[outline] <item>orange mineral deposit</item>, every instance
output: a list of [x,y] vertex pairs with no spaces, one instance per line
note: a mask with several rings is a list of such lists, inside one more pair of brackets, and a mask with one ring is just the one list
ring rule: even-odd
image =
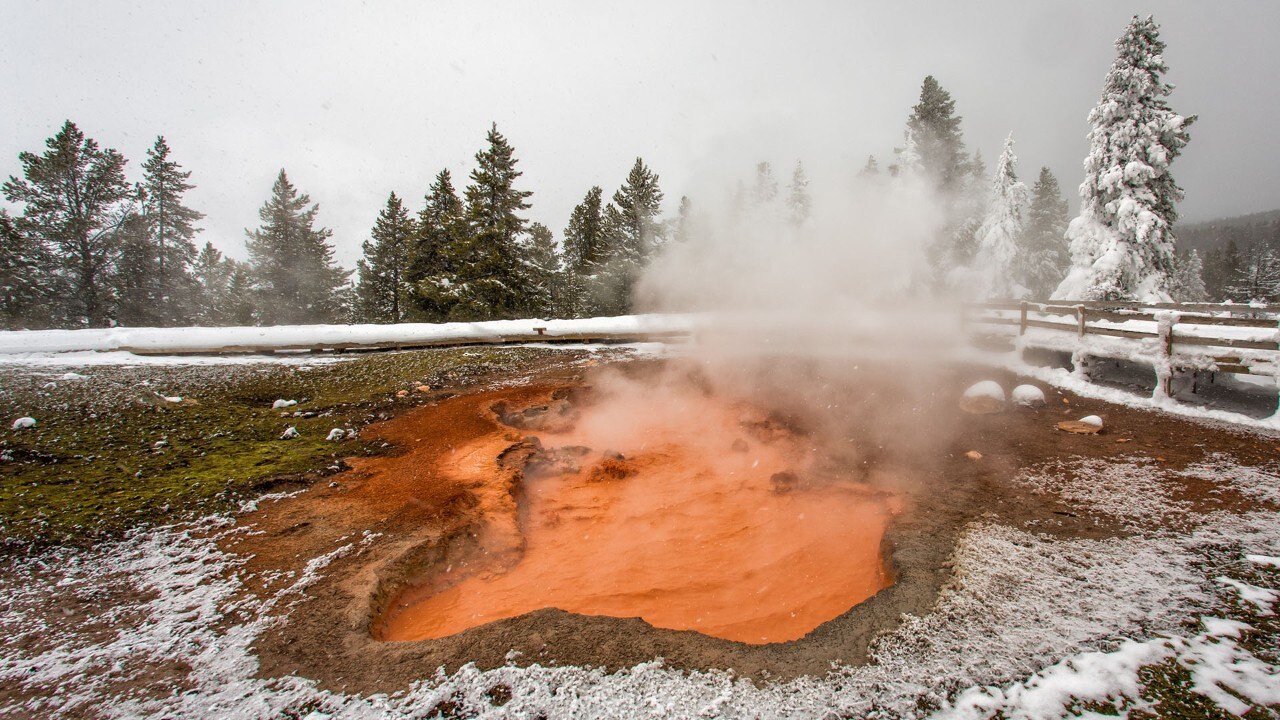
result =
[[[657,627],[696,632],[755,645],[798,639],[876,593],[892,581],[881,555],[881,539],[897,501],[854,480],[818,474],[811,438],[778,429],[749,408],[685,389],[622,383],[577,416],[571,428],[535,434],[547,456],[560,459],[537,472],[526,466],[519,503],[501,501],[492,487],[502,475],[493,449],[503,447],[502,438],[486,437],[439,459],[438,471],[479,489],[493,532],[470,567],[453,567],[448,581],[431,583],[429,594],[400,593],[380,620],[377,634],[383,640],[412,640],[447,637],[475,626],[549,607],[587,615],[640,618]],[[512,558],[495,571],[492,557],[506,553]]]

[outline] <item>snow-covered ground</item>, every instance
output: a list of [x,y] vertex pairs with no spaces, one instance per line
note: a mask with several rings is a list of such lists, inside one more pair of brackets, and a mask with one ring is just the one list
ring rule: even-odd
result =
[[[109,717],[334,718],[423,718],[441,701],[450,700],[469,717],[823,718],[828,717],[1056,718],[1077,715],[1084,702],[1127,710],[1146,707],[1140,668],[1171,662],[1190,675],[1195,691],[1231,713],[1280,702],[1280,673],[1276,656],[1258,657],[1248,650],[1249,626],[1274,612],[1280,571],[1280,511],[1194,515],[1177,506],[1161,508],[1168,496],[1157,470],[1135,462],[1117,466],[1114,478],[1076,495],[1057,467],[1024,473],[1023,482],[1043,492],[1061,492],[1100,514],[1121,510],[1133,533],[1110,539],[1065,539],[1003,524],[994,514],[966,528],[951,559],[955,577],[928,615],[904,618],[900,628],[876,641],[873,666],[833,668],[829,675],[759,686],[724,672],[678,672],[655,661],[614,673],[579,667],[508,666],[484,672],[468,666],[452,674],[437,673],[394,695],[355,695],[323,690],[303,676],[259,678],[251,645],[285,607],[305,613],[308,587],[334,558],[362,551],[373,536],[350,536],[310,562],[290,585],[265,601],[246,595],[241,560],[217,548],[218,534],[241,532],[227,517],[155,529],[88,551],[63,550],[21,561],[0,579],[0,630],[8,640],[0,650],[0,684],[29,694],[0,708],[0,715],[46,716],[93,712]],[[1268,471],[1238,468],[1229,457],[1187,471],[1260,500],[1273,499],[1280,477]],[[498,684],[510,687],[511,700],[498,707],[486,693]]]

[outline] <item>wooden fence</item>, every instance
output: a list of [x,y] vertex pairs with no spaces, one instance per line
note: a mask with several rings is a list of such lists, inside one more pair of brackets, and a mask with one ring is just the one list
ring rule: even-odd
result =
[[[998,301],[966,304],[963,309],[963,319],[967,329],[974,325],[998,325],[1017,326],[1017,336],[1025,336],[1030,327],[1076,334],[1079,339],[1091,335],[1156,341],[1161,354],[1152,361],[1164,360],[1174,367],[1178,367],[1177,346],[1187,346],[1187,351],[1211,356],[1215,371],[1273,376],[1280,367],[1280,346],[1274,336],[1280,316],[1280,305],[1252,305],[1196,303],[1166,303],[1146,304],[1133,302]],[[1260,335],[1273,334],[1271,339],[1229,337],[1232,332],[1224,328],[1257,329]],[[1137,327],[1117,328],[1106,324],[1128,323],[1139,321]],[[1196,326],[1197,333],[1179,332],[1179,327]],[[1231,353],[1232,350],[1249,350],[1249,354]],[[1225,329],[1215,335],[1214,328]]]

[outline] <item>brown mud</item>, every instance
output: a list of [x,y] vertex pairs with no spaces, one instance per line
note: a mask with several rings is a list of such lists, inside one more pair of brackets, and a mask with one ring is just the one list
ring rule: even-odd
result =
[[[988,370],[951,369],[930,379],[927,391],[897,384],[898,369],[866,370],[798,403],[762,407],[711,392],[664,395],[664,363],[633,362],[623,366],[625,403],[592,403],[617,389],[593,370],[565,370],[525,387],[486,389],[434,401],[368,430],[402,449],[397,456],[349,459],[352,469],[239,519],[251,532],[232,534],[223,544],[246,559],[254,593],[287,586],[311,559],[348,545],[281,623],[262,636],[256,646],[264,676],[298,672],[337,690],[392,693],[442,667],[543,663],[621,668],[658,658],[681,669],[723,668],[759,680],[827,673],[833,663],[861,664],[875,635],[894,629],[903,614],[925,615],[950,575],[947,560],[964,525],[983,517],[1066,537],[1107,537],[1125,532],[1115,524],[1010,482],[1021,468],[1069,458],[1145,458],[1175,471],[1222,451],[1245,464],[1267,464],[1280,456],[1278,439],[1047,391],[1048,406],[977,416],[961,413],[956,401],[970,382],[990,377],[1012,387],[1013,377]],[[1201,510],[1247,507],[1243,499],[1203,481],[1186,479],[1175,496]],[[1104,417],[1105,432],[1089,437],[1056,431],[1055,423],[1090,414]],[[766,576],[785,596],[775,599],[750,580]],[[746,516],[753,507],[777,515],[759,523]],[[748,527],[766,528],[747,542],[741,534]],[[814,609],[792,624],[794,608]],[[715,531],[695,539],[698,527]]]

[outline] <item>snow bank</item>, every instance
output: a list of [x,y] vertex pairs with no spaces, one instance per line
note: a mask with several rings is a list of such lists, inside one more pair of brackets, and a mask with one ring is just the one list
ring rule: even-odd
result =
[[404,346],[562,339],[643,339],[652,337],[688,335],[697,327],[698,317],[689,315],[633,315],[626,316],[568,320],[547,320],[533,319],[441,324],[411,323],[391,325],[321,325],[254,327],[128,328],[0,332],[0,355],[43,353],[127,351],[140,354],[159,353],[267,352],[277,350],[347,347]]

